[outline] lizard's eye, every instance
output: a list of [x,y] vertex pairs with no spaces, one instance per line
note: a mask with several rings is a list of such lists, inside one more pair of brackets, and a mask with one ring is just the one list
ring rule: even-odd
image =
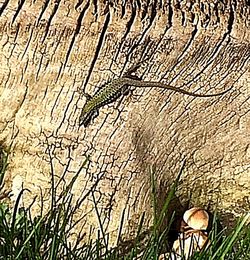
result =
[[83,114],[80,116],[79,123],[80,127],[82,124],[85,128],[86,127],[92,122],[90,121],[94,121],[92,120],[97,117],[99,114],[98,110],[94,110],[88,113]]
[[80,116],[79,122],[79,126],[84,125],[84,127],[86,127],[90,124],[91,120],[91,118],[89,114],[88,115]]
[[97,116],[98,118],[99,112],[96,108],[96,110],[93,110],[92,119],[96,118]]

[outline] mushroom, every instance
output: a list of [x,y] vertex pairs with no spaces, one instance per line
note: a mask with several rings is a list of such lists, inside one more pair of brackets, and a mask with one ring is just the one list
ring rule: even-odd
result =
[[197,230],[191,230],[180,234],[178,240],[174,241],[173,248],[174,252],[179,256],[186,257],[183,259],[188,259],[194,252],[198,252],[202,250],[204,247],[210,243],[207,236],[201,231]]
[[204,210],[200,208],[196,207],[193,207],[185,212],[183,216],[184,221],[188,224],[187,225],[193,229],[198,230],[206,230],[208,226],[209,221],[209,217],[208,213]]

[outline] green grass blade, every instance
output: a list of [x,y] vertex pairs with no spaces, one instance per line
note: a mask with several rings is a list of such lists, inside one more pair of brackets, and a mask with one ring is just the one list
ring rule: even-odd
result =
[[25,248],[26,245],[30,240],[34,234],[36,230],[40,224],[42,220],[42,217],[37,223],[33,229],[30,233],[26,240],[25,240],[21,249],[18,254],[15,258],[17,260],[18,260],[22,253]]
[[[220,255],[220,259],[225,259],[225,257],[229,250],[231,250],[233,245],[235,242],[246,223],[250,218],[250,213],[248,213],[242,220],[234,231],[232,236],[227,242],[227,239],[223,245],[222,244],[223,250],[223,252],[221,256]],[[218,251],[220,249],[219,247]]]

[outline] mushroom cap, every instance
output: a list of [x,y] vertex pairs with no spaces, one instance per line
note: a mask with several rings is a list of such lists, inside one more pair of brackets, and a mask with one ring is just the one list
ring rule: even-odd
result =
[[183,220],[187,223],[187,225],[193,229],[198,230],[206,230],[208,226],[209,220],[209,216],[207,212],[203,209],[197,207],[193,207],[185,212],[183,216]]

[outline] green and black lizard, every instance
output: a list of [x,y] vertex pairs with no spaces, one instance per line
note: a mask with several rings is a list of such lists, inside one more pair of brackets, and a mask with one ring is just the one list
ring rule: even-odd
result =
[[232,88],[226,90],[226,91],[215,94],[198,94],[186,91],[186,90],[179,88],[166,84],[160,82],[152,81],[144,81],[134,76],[130,76],[130,73],[127,72],[124,76],[117,79],[112,80],[105,85],[101,88],[92,96],[85,94],[87,98],[86,102],[81,112],[80,116],[79,125],[82,126],[87,127],[90,123],[95,118],[99,115],[99,108],[100,108],[115,101],[123,95],[127,94],[131,86],[138,87],[155,87],[170,90],[181,93],[187,95],[197,97],[210,97],[219,96],[224,94]]

